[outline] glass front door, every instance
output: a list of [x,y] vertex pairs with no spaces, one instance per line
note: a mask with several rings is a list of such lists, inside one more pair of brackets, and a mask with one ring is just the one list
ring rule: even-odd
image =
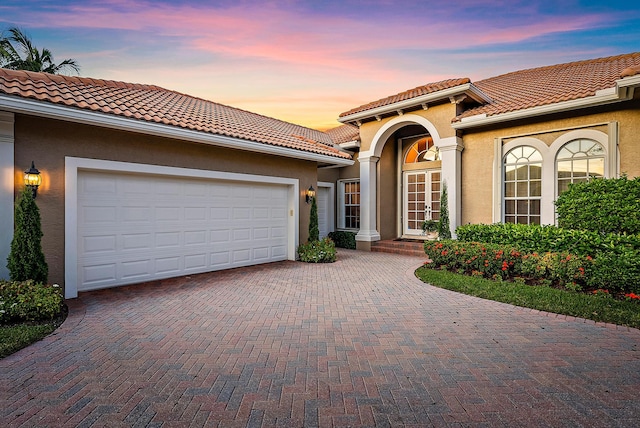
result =
[[428,171],[407,171],[403,173],[403,235],[423,235],[422,224],[424,220],[439,220],[440,210],[441,174],[439,170],[430,170]]

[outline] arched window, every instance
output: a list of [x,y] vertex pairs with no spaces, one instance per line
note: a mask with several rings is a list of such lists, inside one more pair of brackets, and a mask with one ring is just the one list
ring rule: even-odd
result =
[[534,148],[529,146],[518,146],[509,151],[504,157],[503,162],[504,204],[504,223],[540,224],[542,185],[542,154]]
[[577,139],[567,143],[559,150],[556,158],[557,184],[557,196],[568,189],[570,183],[585,182],[593,178],[600,178],[604,177],[605,162],[605,151],[601,144],[591,139]]
[[420,162],[440,160],[438,148],[434,144],[431,135],[417,140],[408,150],[405,157],[404,163],[415,163]]

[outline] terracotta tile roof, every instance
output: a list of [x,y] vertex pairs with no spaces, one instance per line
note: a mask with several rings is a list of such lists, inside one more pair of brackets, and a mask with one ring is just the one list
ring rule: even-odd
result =
[[433,83],[431,83],[408,90],[395,95],[371,102],[343,113],[338,117],[343,117],[384,106],[407,100],[431,93],[470,83],[470,79],[466,78],[456,78]]
[[0,94],[20,97],[144,121],[168,125],[211,134],[222,135],[274,146],[278,146],[340,158],[348,158],[351,156],[334,148],[330,136],[326,133],[180,93],[151,85],[135,84],[82,77],[68,76],[9,70],[0,68]]
[[326,132],[331,138],[335,144],[341,144],[350,142],[355,141],[360,141],[359,128],[355,126],[349,124],[345,124],[328,130]]
[[490,116],[535,107],[593,96],[600,90],[615,87],[615,81],[623,78],[623,72],[627,75],[640,72],[640,52],[628,54],[523,70],[510,73],[475,82],[473,84],[493,99],[491,103],[470,109],[455,118],[454,122],[466,117],[482,114]]

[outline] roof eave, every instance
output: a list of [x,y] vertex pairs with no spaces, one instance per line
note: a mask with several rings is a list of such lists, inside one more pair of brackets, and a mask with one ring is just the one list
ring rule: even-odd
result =
[[359,140],[352,140],[352,141],[341,143],[339,144],[340,148],[347,150],[358,149],[359,149],[361,144]]
[[437,101],[461,95],[466,95],[476,101],[482,103],[491,102],[491,98],[471,83],[464,84],[405,100],[387,105],[351,114],[337,119],[342,123],[356,123],[382,115],[396,112]]
[[592,107],[625,101],[627,101],[633,98],[635,88],[640,87],[640,74],[622,79],[616,81],[616,85],[610,88],[598,91],[593,96],[520,110],[489,116],[482,114],[466,117],[457,122],[452,122],[452,127],[457,130],[467,129],[504,122],[529,118],[567,111]]
[[187,129],[169,125],[145,121],[54,104],[47,102],[37,101],[4,94],[0,94],[0,110],[6,110],[12,112],[38,116],[119,130],[146,134],[169,138],[261,153],[345,166],[353,165],[354,160],[315,153],[238,138]]

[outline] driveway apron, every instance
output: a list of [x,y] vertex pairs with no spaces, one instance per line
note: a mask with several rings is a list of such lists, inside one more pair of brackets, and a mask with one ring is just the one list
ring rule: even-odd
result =
[[70,303],[70,315],[61,328],[42,341],[0,361],[0,425],[35,427],[81,426],[86,427],[243,427],[528,426],[619,427],[637,426],[640,416],[640,331],[525,309],[453,293],[424,284],[412,275],[423,259],[408,256],[340,250],[338,262],[329,264],[282,262],[85,293]]

